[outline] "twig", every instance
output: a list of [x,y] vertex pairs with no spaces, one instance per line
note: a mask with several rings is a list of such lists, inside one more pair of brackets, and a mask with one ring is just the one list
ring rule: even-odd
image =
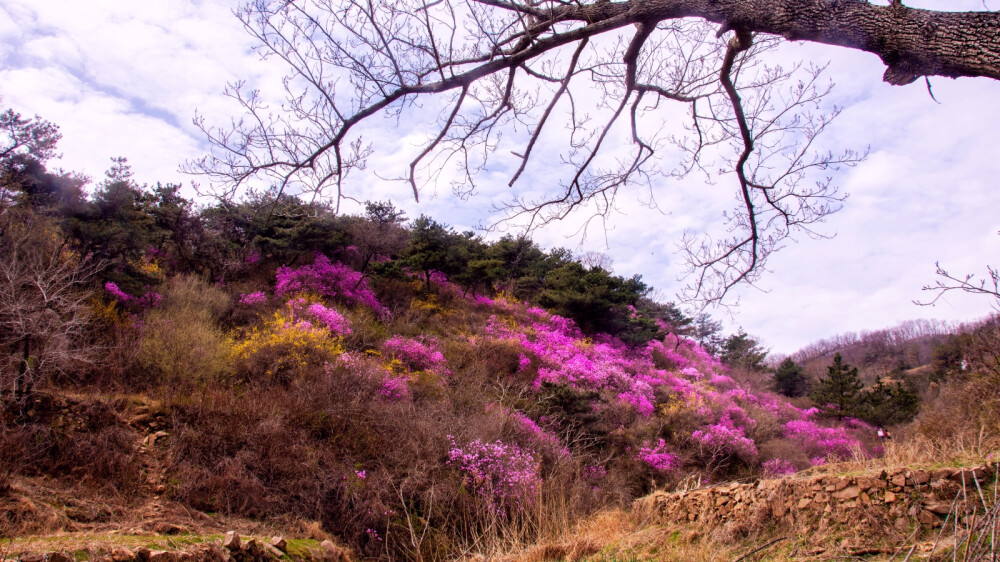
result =
[[788,539],[790,537],[780,537],[773,540],[760,547],[735,560],[734,562],[740,562],[761,551],[777,543]]

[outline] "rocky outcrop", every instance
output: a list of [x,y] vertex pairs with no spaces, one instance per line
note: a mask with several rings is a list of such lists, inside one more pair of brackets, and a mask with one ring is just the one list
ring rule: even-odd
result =
[[656,493],[637,500],[633,508],[643,516],[664,523],[689,523],[761,525],[772,524],[823,529],[830,525],[880,522],[891,524],[903,531],[916,524],[928,528],[940,527],[946,518],[966,518],[978,505],[982,510],[979,489],[987,483],[991,488],[995,482],[997,465],[991,464],[974,468],[926,470],[906,469],[863,475],[816,475],[763,480],[749,483],[733,483],[684,492]]

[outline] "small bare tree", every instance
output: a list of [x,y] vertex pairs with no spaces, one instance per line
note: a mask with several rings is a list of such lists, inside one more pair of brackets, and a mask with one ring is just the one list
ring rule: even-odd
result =
[[81,364],[91,362],[91,350],[84,341],[88,324],[87,302],[90,292],[83,286],[95,272],[94,264],[70,250],[57,234],[57,230],[37,216],[21,216],[15,210],[0,216],[0,352],[0,389],[5,394],[11,391],[15,399],[21,402],[30,395],[34,387],[52,374],[64,373]]
[[988,265],[986,267],[986,275],[976,279],[975,274],[966,274],[962,276],[951,274],[941,266],[940,262],[935,263],[938,278],[933,284],[923,285],[922,290],[933,293],[933,298],[926,301],[914,301],[914,303],[923,306],[932,306],[948,292],[958,291],[995,299],[997,305],[1000,306],[1000,268]]
[[[769,255],[796,234],[812,235],[814,226],[840,207],[843,198],[832,183],[832,171],[863,159],[864,153],[819,151],[816,140],[839,111],[822,103],[831,86],[821,79],[822,66],[765,64],[769,52],[784,40],[826,43],[874,53],[886,64],[885,82],[906,85],[923,76],[982,76],[1000,80],[1000,19],[995,12],[952,13],[908,8],[897,0],[885,7],[862,0],[477,0],[253,0],[237,11],[246,29],[257,38],[261,55],[287,64],[282,109],[269,108],[261,92],[236,82],[226,92],[243,106],[245,117],[219,129],[196,117],[214,147],[208,155],[187,165],[189,171],[210,176],[221,197],[233,197],[246,183],[261,179],[317,195],[329,190],[336,203],[350,195],[345,182],[351,170],[363,167],[374,149],[361,135],[362,124],[384,116],[408,122],[432,110],[437,126],[400,176],[419,198],[420,185],[446,178],[446,170],[459,170],[451,184],[458,195],[469,196],[488,161],[511,170],[511,187],[528,171],[563,170],[565,179],[552,192],[516,195],[499,207],[500,218],[530,228],[586,208],[598,220],[613,212],[621,189],[642,188],[650,198],[694,173],[730,182],[738,203],[725,217],[726,235],[689,237],[681,247],[693,275],[686,295],[694,300],[720,301],[736,283],[757,281]],[[561,143],[561,161],[538,161],[539,151]],[[667,125],[683,120],[683,134],[673,134]],[[565,123],[565,135],[551,130]]]

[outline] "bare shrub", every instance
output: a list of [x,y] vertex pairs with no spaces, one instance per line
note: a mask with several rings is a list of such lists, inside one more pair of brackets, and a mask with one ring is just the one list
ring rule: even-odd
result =
[[5,413],[0,441],[0,477],[4,478],[8,487],[16,475],[57,477],[72,476],[83,485],[129,499],[139,493],[143,483],[139,462],[135,457],[136,434],[121,424],[114,412],[114,406],[106,401],[66,402],[44,394],[38,394],[32,399],[30,417],[17,424],[11,412]]
[[217,323],[230,309],[230,300],[224,291],[203,281],[196,276],[175,276],[166,284],[161,305],[145,313],[138,356],[132,379],[141,384],[189,387],[193,384],[202,384],[219,379],[230,370],[230,359],[225,337]]

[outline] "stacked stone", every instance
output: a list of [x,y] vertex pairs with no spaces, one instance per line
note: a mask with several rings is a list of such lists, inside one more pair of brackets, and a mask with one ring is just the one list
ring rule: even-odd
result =
[[890,521],[899,529],[907,529],[914,521],[927,528],[939,527],[946,516],[967,518],[976,506],[981,506],[977,486],[992,485],[997,468],[995,464],[972,468],[959,469],[882,471],[879,475],[857,475],[794,477],[745,483],[736,482],[718,486],[677,493],[657,493],[636,501],[636,510],[663,523],[706,523],[717,525],[733,521],[738,522],[770,520],[777,523],[808,526],[821,529],[834,523],[863,522],[876,520]]

